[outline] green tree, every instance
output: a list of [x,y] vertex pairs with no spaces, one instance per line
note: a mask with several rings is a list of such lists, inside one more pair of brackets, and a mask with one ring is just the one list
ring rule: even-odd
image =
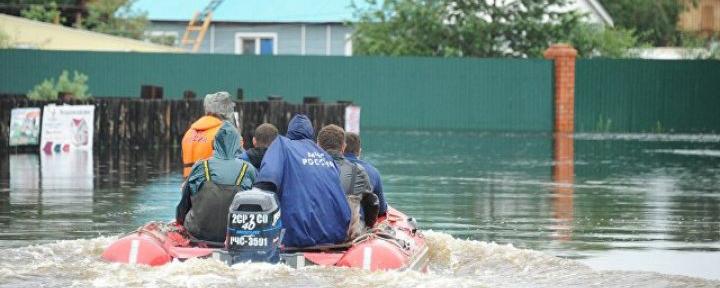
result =
[[[583,15],[565,8],[568,0],[521,0],[508,2],[502,1],[452,0],[386,0],[381,4],[368,0],[367,8],[356,8],[359,20],[355,25],[354,42],[357,54],[366,55],[461,56],[484,57],[540,57],[550,44],[560,42],[570,42],[577,45],[581,56],[604,55],[615,57],[624,56],[625,51],[637,43],[636,39],[626,30],[616,30],[591,27],[583,22]],[[605,45],[609,37],[612,41]]]
[[587,23],[579,23],[567,37],[562,41],[570,43],[579,51],[580,57],[588,57],[599,56],[611,58],[619,58],[636,56],[631,52],[630,48],[647,45],[639,43],[638,39],[634,36],[633,31],[620,28],[609,28]]
[[21,15],[22,17],[37,21],[55,23],[61,23],[66,20],[62,17],[61,18],[61,13],[56,2],[51,2],[44,4],[31,4],[28,8],[21,11]]
[[[86,2],[87,14],[83,20],[78,23],[70,23],[78,28],[124,37],[136,39],[143,39],[145,30],[149,22],[146,13],[132,8],[136,0],[95,0]],[[61,17],[64,8],[77,6],[78,0],[59,0],[51,2],[38,0],[0,0],[0,5],[5,4],[8,6],[19,5],[29,7],[20,12],[23,17],[35,20],[47,22],[55,22],[55,19],[59,19],[61,23],[65,24],[65,19]]]
[[177,39],[178,38],[173,35],[165,35],[157,36],[149,35],[145,35],[144,39],[153,43],[168,46],[175,46]]
[[63,70],[56,83],[55,78],[46,79],[41,83],[37,85],[27,93],[27,97],[32,100],[57,100],[59,92],[64,92],[72,94],[74,99],[83,100],[93,97],[88,92],[88,87],[87,82],[89,78],[85,74],[74,71],[72,79],[71,80],[68,71]]
[[146,13],[132,9],[132,5],[136,0],[99,0],[87,3],[88,13],[87,19],[82,24],[82,28],[108,34],[135,39],[143,39],[145,29],[149,23]]
[[656,46],[677,46],[682,45],[683,36],[677,25],[680,14],[692,5],[696,4],[696,0],[600,0],[607,11],[613,18],[615,25],[622,28],[635,30],[634,35],[638,37],[641,42],[646,42]]

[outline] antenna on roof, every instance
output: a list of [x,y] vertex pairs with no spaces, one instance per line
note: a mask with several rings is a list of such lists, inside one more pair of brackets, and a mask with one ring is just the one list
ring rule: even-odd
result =
[[[187,26],[181,42],[182,46],[189,45],[193,45],[191,52],[197,52],[199,49],[212,19],[212,15],[216,8],[225,0],[211,0],[208,4],[202,11],[196,12],[192,19],[190,21]],[[195,31],[197,34],[192,35]],[[194,35],[194,39],[190,38]]]

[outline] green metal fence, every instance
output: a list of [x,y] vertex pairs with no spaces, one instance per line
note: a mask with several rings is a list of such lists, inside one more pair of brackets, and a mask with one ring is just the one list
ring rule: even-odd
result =
[[576,68],[575,116],[576,132],[656,132],[715,133],[720,132],[720,61],[675,61],[590,59],[577,61]]
[[301,101],[303,96],[320,96],[323,101],[351,100],[362,106],[362,126],[368,128],[489,130],[506,131],[552,131],[552,62],[545,60],[403,58],[372,57],[264,56],[72,52],[25,50],[0,50],[0,93],[25,93],[45,78],[57,77],[63,69],[81,71],[89,76],[90,93],[101,96],[138,96],[142,83],[163,86],[166,98],[180,98],[183,90],[194,90],[199,96],[212,91],[227,90],[234,94],[237,88],[244,88],[246,100],[264,99],[269,95],[279,95],[292,102]]

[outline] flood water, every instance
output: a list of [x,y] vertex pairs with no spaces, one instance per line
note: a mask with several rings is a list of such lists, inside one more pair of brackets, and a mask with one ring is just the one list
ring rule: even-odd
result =
[[362,270],[311,267],[295,270],[282,265],[242,264],[228,267],[209,259],[199,259],[152,268],[105,263],[98,259],[102,251],[114,238],[148,221],[172,219],[179,196],[180,174],[179,150],[167,149],[105,151],[64,157],[29,154],[0,154],[0,286],[179,286],[188,287],[240,285],[253,287],[279,285],[325,287],[368,286],[407,287],[579,287],[720,287],[720,135],[690,135],[581,134],[562,140],[547,134],[377,131],[363,131],[363,158],[375,164],[382,174],[388,203],[416,218],[428,237],[431,250],[430,272],[367,272]]

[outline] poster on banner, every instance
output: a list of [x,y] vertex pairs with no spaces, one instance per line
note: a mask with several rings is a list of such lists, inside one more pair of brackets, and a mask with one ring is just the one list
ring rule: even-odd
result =
[[9,146],[33,145],[37,145],[39,140],[40,130],[40,116],[41,112],[40,108],[15,108],[11,110],[11,114],[9,136]]
[[345,131],[355,133],[359,135],[360,133],[360,110],[361,110],[359,106],[350,105],[345,108],[345,113],[344,117],[345,121]]
[[90,105],[65,105],[59,106],[50,104],[44,107],[42,118],[41,140],[40,149],[44,152],[50,154],[68,152],[75,150],[92,150],[94,127],[94,106]]

